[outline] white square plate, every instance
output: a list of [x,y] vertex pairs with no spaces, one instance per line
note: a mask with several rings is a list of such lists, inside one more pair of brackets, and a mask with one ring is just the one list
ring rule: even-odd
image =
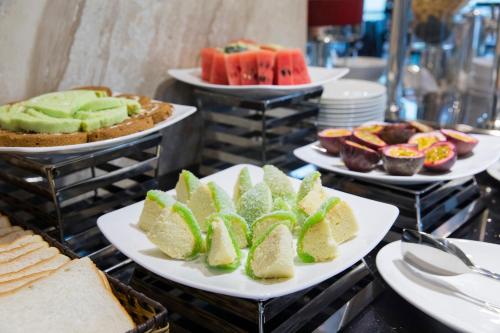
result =
[[[335,260],[323,263],[305,264],[295,259],[295,276],[287,280],[276,282],[250,279],[244,272],[247,250],[242,251],[242,263],[240,267],[231,273],[223,273],[212,270],[206,266],[204,255],[192,261],[181,261],[169,259],[158,250],[136,226],[143,206],[143,201],[101,216],[98,220],[98,226],[109,241],[122,252],[141,266],[167,279],[192,287],[211,292],[250,299],[263,300],[288,294],[307,288],[323,281],[341,272],[361,259],[380,242],[392,225],[398,215],[398,209],[394,206],[363,198],[326,188],[328,194],[343,199],[352,207],[359,225],[359,232],[357,237],[339,246],[340,254]],[[263,172],[260,167],[250,165],[238,165],[202,179],[203,182],[213,181],[223,188],[228,194],[232,195],[234,184],[241,169],[247,166],[254,184],[262,181]],[[300,184],[299,180],[291,178],[294,186],[298,191]],[[175,190],[170,190],[169,194],[175,194]]]

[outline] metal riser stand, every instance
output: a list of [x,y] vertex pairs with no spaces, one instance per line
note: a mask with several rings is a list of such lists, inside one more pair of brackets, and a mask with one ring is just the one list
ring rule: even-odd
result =
[[326,320],[330,328],[333,324],[328,322],[328,318],[335,318],[336,330],[340,330],[380,293],[382,288],[373,279],[367,266],[363,262],[359,262],[346,271],[313,287],[285,296],[263,301],[255,301],[212,293],[188,287],[169,281],[141,268],[137,268],[131,281],[131,286],[152,297],[168,308],[171,314],[171,320],[174,331],[211,332],[309,332],[321,326]]
[[316,88],[308,91],[292,92],[288,95],[272,96],[261,96],[248,94],[232,95],[211,91],[199,90],[195,91],[198,106],[204,118],[204,138],[200,174],[208,175],[233,165],[244,163],[263,165],[267,163],[280,166],[289,162],[293,149],[303,145],[310,141],[315,134],[316,130],[312,122],[318,113],[318,105],[307,101],[319,97],[322,93],[322,88]]
[[147,190],[157,187],[158,160],[160,149],[161,135],[158,133],[129,142],[96,151],[72,155],[52,155],[48,157],[28,157],[11,154],[0,154],[0,209],[29,224],[35,225],[68,244],[73,251],[82,256],[91,255],[102,269],[122,263],[126,258],[110,245],[96,227],[96,220],[101,215],[140,200]]

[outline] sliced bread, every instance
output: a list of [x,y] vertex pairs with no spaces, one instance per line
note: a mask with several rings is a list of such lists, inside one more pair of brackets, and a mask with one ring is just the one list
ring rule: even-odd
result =
[[19,231],[15,231],[1,237],[0,238],[0,246],[5,245],[7,245],[15,241],[19,238],[26,235],[32,235],[33,233],[33,231],[29,230],[23,230]]
[[0,252],[0,263],[2,263],[10,261],[20,256],[35,250],[42,248],[46,248],[48,247],[48,243],[41,241],[43,242],[36,242],[28,243],[20,247],[15,248],[8,251]]
[[19,288],[30,283],[31,282],[41,278],[49,275],[55,271],[56,270],[50,270],[48,271],[44,271],[33,274],[16,279],[0,283],[0,294]]
[[0,230],[0,237],[2,237],[6,235],[15,231],[19,231],[24,230],[21,227],[17,226],[9,226],[7,227],[1,227]]
[[58,254],[53,257],[39,262],[18,271],[6,274],[0,275],[0,284],[4,282],[10,281],[18,279],[45,271],[53,270],[58,268],[70,261],[70,260],[66,255]]
[[0,227],[7,227],[11,226],[11,224],[9,218],[7,216],[3,215],[0,214]]
[[12,273],[17,272],[37,263],[48,259],[53,257],[59,253],[58,248],[49,247],[51,248],[43,248],[35,250],[19,257],[15,260],[8,262],[0,264],[0,275]]
[[20,237],[7,244],[0,244],[0,253],[21,247],[25,245],[26,244],[36,242],[43,242],[43,240],[41,236],[37,235],[32,235],[28,234]]
[[73,260],[49,276],[36,280],[28,285],[0,295],[0,332],[20,333],[27,332],[78,333],[82,332],[91,333],[105,332],[112,333],[122,333],[134,328],[134,323],[115,297],[105,286],[94,264],[87,258]]

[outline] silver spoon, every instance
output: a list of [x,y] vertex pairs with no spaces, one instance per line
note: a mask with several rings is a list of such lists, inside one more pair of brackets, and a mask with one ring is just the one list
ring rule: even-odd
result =
[[402,254],[404,260],[424,271],[434,274],[441,275],[457,275],[472,272],[500,281],[500,274],[494,273],[486,269],[479,267],[473,263],[461,249],[446,239],[440,238],[435,238],[428,234],[404,228],[402,236]]

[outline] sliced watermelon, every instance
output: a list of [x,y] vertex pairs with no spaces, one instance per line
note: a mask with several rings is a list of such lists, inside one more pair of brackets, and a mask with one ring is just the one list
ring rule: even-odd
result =
[[201,59],[202,76],[202,80],[206,81],[210,81],[212,63],[214,54],[218,51],[214,48],[203,48],[200,53]]
[[240,53],[232,53],[226,55],[226,70],[228,78],[229,84],[230,85],[241,85],[241,72],[240,57]]
[[241,85],[254,85],[258,84],[257,55],[258,51],[249,51],[240,53],[241,75]]
[[311,82],[307,67],[303,53],[299,48],[290,50],[292,57],[292,70],[293,84],[306,84]]
[[265,50],[261,50],[257,52],[258,75],[258,85],[272,85],[273,83],[276,52]]
[[276,60],[275,71],[274,84],[281,85],[293,85],[292,60],[292,52],[289,50],[279,50],[276,54]]
[[226,56],[223,52],[217,52],[213,55],[213,59],[211,69],[210,83],[227,85],[229,83],[226,70],[226,66],[225,62]]

